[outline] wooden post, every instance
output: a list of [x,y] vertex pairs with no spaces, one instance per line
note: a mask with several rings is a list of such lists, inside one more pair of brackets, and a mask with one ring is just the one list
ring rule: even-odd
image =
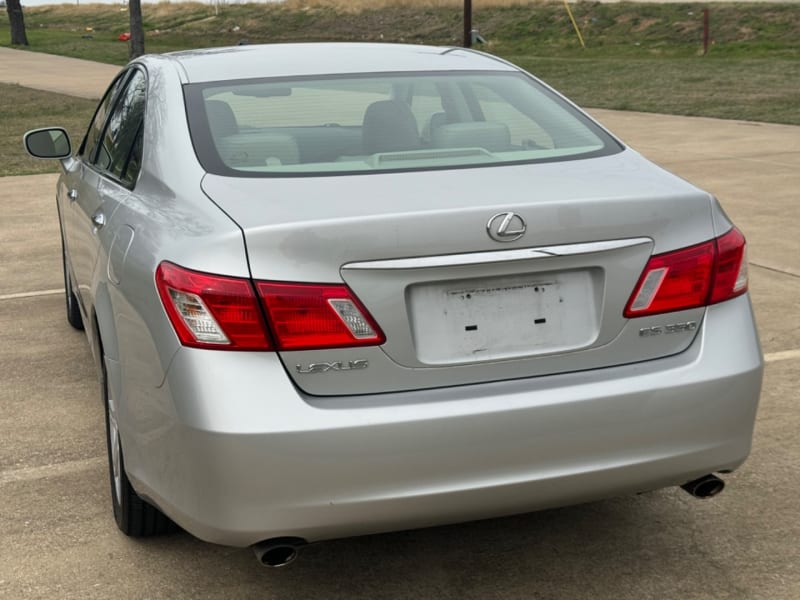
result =
[[706,7],[703,11],[703,55],[707,55],[709,48],[710,26],[710,10]]
[[464,29],[463,46],[469,49],[472,45],[472,0],[464,0]]

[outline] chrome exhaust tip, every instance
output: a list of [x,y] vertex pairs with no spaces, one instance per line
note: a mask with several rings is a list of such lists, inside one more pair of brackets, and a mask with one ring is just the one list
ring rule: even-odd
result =
[[266,567],[279,568],[287,566],[296,560],[301,547],[307,545],[306,541],[300,538],[273,538],[253,545],[252,548],[259,563]]
[[725,485],[724,481],[712,474],[709,474],[679,486],[685,491],[694,497],[703,499],[710,498],[717,495],[724,489]]

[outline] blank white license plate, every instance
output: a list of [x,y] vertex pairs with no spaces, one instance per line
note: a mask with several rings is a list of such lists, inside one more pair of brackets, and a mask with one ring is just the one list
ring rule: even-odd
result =
[[567,351],[592,344],[598,333],[598,321],[594,298],[593,279],[589,270],[481,279],[411,286],[409,296],[412,327],[418,359],[425,364],[446,364],[482,361]]

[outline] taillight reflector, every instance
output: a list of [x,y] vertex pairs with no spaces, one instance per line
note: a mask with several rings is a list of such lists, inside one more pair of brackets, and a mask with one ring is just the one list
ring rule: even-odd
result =
[[651,257],[643,272],[623,314],[629,318],[695,308],[724,301],[740,295],[747,291],[747,270],[745,250],[745,238],[738,229],[734,228],[721,237],[698,245]]
[[208,274],[189,270],[164,261],[156,270],[156,281],[159,294],[169,318],[182,344],[186,346],[230,350],[269,350],[270,346],[257,298],[249,280]]
[[256,286],[272,330],[277,347],[281,350],[299,350],[372,345],[381,344],[386,340],[381,330],[358,300],[345,285],[328,285],[258,282]]

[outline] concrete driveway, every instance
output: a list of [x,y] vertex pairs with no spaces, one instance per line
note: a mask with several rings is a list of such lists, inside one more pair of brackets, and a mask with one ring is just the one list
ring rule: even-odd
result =
[[[0,598],[436,598],[793,599],[800,598],[800,436],[798,380],[800,373],[800,202],[800,127],[595,110],[593,114],[643,154],[718,195],[749,241],[752,292],[768,366],[751,459],[736,474],[726,477],[728,489],[714,500],[698,501],[676,489],[484,522],[329,542],[308,548],[297,563],[285,570],[266,570],[258,565],[249,550],[210,546],[182,533],[147,541],[131,541],[117,532],[110,511],[102,413],[96,376],[84,335],[69,328],[64,317],[58,227],[54,204],[55,175],[0,178],[0,551]],[[68,78],[68,62],[46,82],[59,91],[58,77]],[[109,66],[99,66],[97,86],[105,88]],[[0,65],[7,61],[6,50],[0,49]],[[9,75],[0,67],[0,81]]]

